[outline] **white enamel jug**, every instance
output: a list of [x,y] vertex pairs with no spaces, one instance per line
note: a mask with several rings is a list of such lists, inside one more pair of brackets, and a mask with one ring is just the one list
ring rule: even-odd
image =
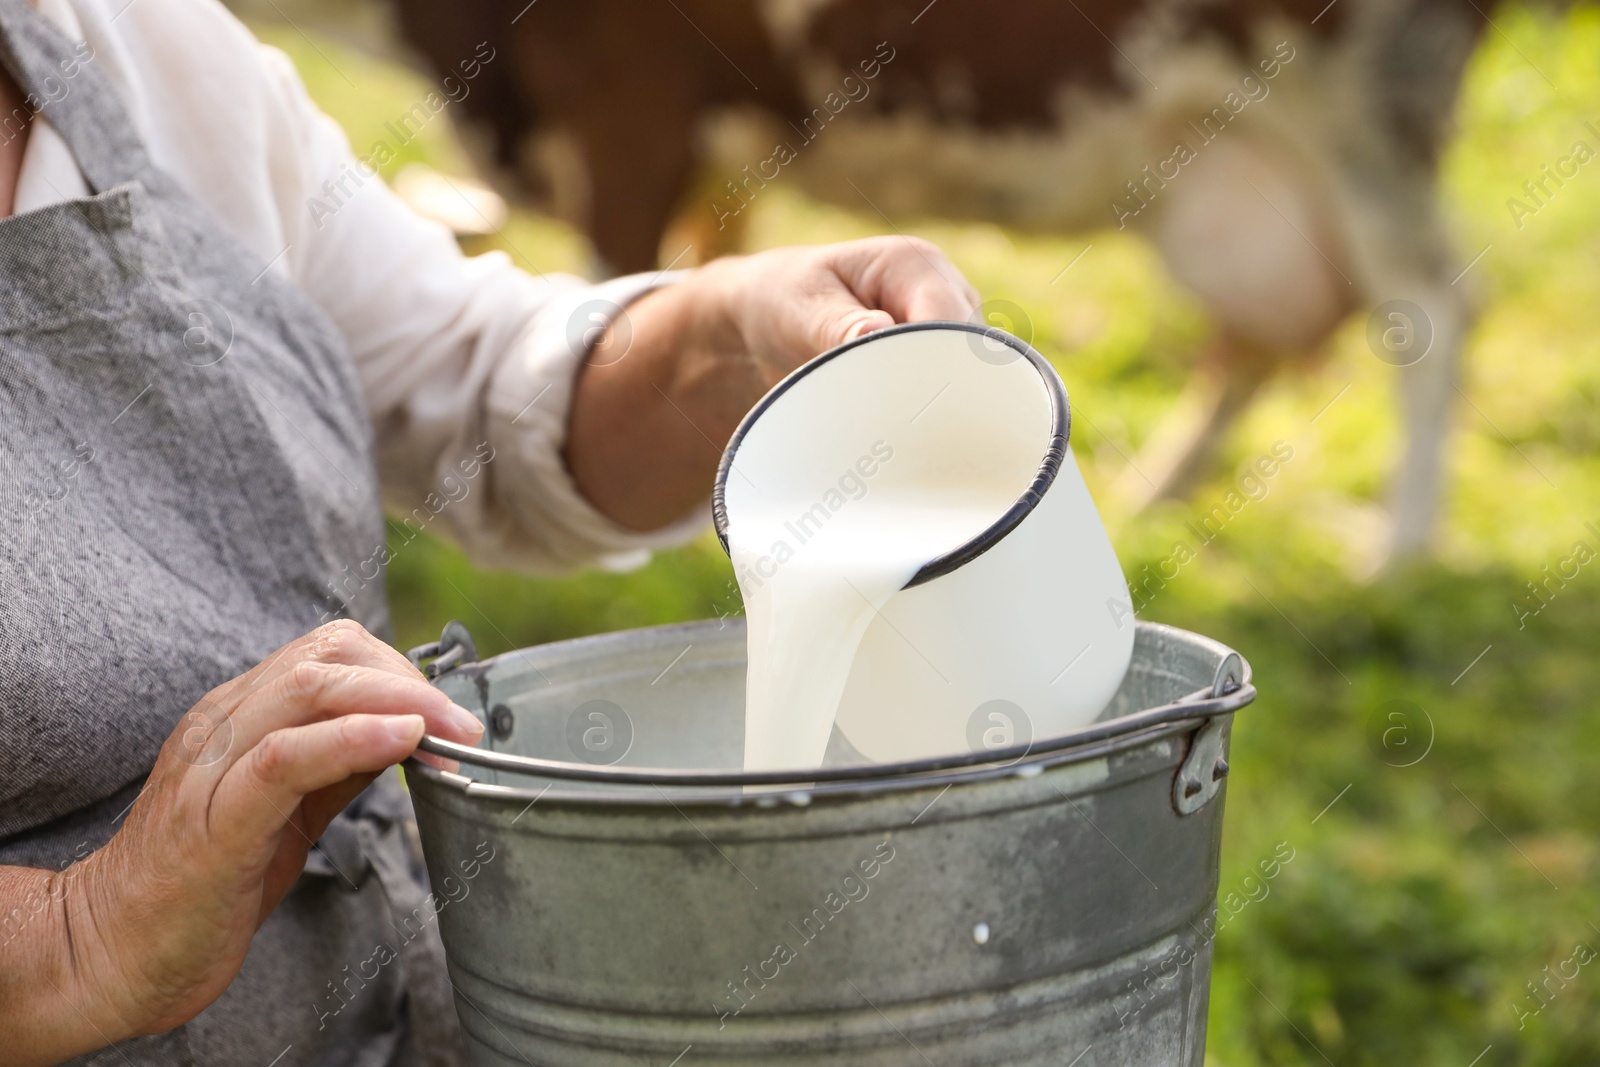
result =
[[1095,719],[1115,693],[1130,662],[1135,630],[1122,571],[1068,446],[1070,415],[1065,387],[1052,366],[1025,342],[996,329],[965,323],[941,322],[899,325],[840,346],[800,367],[772,389],[740,425],[723,456],[713,495],[714,520],[725,549],[730,526],[777,494],[800,505],[780,544],[754,564],[760,574],[740,574],[741,587],[775,571],[798,542],[856,498],[914,478],[919,486],[971,483],[1008,487],[986,528],[930,559],[871,618],[857,648],[838,705],[834,737],[827,759],[888,762],[1016,747],[1070,731]]

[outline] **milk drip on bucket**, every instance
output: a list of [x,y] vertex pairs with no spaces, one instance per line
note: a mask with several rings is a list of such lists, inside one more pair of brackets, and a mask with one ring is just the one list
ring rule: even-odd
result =
[[809,769],[841,760],[885,762],[1013,748],[1093,721],[1117,690],[1131,659],[1135,627],[1112,607],[1128,600],[1120,566],[1067,445],[1070,421],[1067,393],[1055,370],[1027,344],[999,330],[962,323],[914,323],[880,331],[819,356],[781,381],[744,420],[725,452],[714,491],[715,526],[732,559],[746,607],[749,655],[744,766],[748,770]]

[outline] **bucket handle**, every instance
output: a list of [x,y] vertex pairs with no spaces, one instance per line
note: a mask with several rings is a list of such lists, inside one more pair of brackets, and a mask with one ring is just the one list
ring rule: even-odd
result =
[[[1225,755],[1226,730],[1232,718],[1230,713],[1210,717],[1192,739],[1189,750],[1174,779],[1173,802],[1178,814],[1186,816],[1196,813],[1221,791],[1223,782],[1230,772]],[[1243,687],[1244,665],[1238,653],[1230,651],[1219,664],[1215,672],[1210,694],[1212,699],[1220,699]]]
[[[417,749],[470,765],[519,775],[599,783],[674,786],[808,785],[819,782],[912,777],[952,769],[1014,763],[1053,756],[1171,724],[1203,722],[1201,734],[1254,700],[1256,688],[1244,680],[1243,660],[1233,652],[1219,666],[1213,685],[1182,696],[1170,703],[1095,724],[1040,744],[1032,742],[979,754],[959,754],[894,763],[753,772],[733,771],[705,771],[668,768],[593,766],[481,749],[425,734]],[[434,646],[421,646],[418,653]]]
[[459,621],[453,620],[446,624],[438,641],[413,647],[405,653],[407,658],[431,682],[456,667],[478,661],[474,640],[466,626]]

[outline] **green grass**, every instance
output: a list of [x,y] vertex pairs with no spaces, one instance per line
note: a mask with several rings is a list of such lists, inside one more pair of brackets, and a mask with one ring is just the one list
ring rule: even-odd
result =
[[[1232,471],[1281,439],[1296,449],[1264,500],[1252,504],[1151,603],[1145,615],[1221,638],[1252,660],[1261,697],[1237,722],[1222,880],[1230,887],[1286,841],[1296,858],[1218,938],[1208,1063],[1230,1067],[1333,1064],[1545,1065],[1600,1064],[1600,960],[1588,965],[1520,1028],[1514,1005],[1531,1006],[1525,989],[1584,943],[1599,949],[1600,716],[1594,715],[1600,566],[1591,564],[1522,629],[1515,610],[1529,582],[1583,539],[1600,551],[1585,521],[1600,521],[1600,247],[1600,160],[1518,230],[1504,202],[1580,137],[1600,148],[1584,121],[1600,118],[1600,10],[1581,7],[1561,17],[1500,8],[1457,111],[1461,132],[1446,161],[1445,198],[1465,258],[1493,245],[1471,274],[1485,302],[1469,346],[1445,527],[1436,558],[1372,585],[1353,580],[1400,436],[1393,408],[1394,373],[1367,352],[1360,320],[1347,324],[1322,361],[1274,384],[1234,435],[1224,467],[1193,503],[1133,522],[1107,509],[1128,574],[1166,557],[1180,528],[1227,490]],[[1173,403],[1206,327],[1145,246],[1108,232],[1077,240],[1025,237],[982,226],[918,226],[987,293],[1022,304],[1084,415],[1073,445],[1093,489],[1102,491]],[[738,605],[727,563],[709,537],[626,575],[586,574],[557,581],[479,572],[451,547],[423,538],[399,552],[389,578],[401,646],[429,639],[449,617],[467,621],[486,652],[574,635],[715,615]],[[294,56],[315,95],[364,146],[423,90],[416,78],[294,34],[262,30]],[[821,208],[775,186],[752,211],[755,244],[832,240],[875,232],[877,219]],[[509,251],[539,269],[578,269],[583,246],[563,227],[519,214],[508,228]],[[440,121],[407,151],[449,171],[465,165]],[[1409,748],[1381,744],[1395,699],[1409,701]],[[1072,272],[1050,283],[1090,239],[1095,248]],[[1314,425],[1310,420],[1349,383],[1350,389]]]

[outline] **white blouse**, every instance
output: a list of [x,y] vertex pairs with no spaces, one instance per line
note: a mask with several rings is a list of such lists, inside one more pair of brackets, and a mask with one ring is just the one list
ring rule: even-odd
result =
[[[596,300],[622,306],[672,275],[635,275],[594,285],[571,275],[527,275],[500,252],[467,258],[446,228],[416,215],[356,161],[343,131],[314,105],[286,55],[261,43],[216,0],[38,0],[38,7],[75,41],[88,41],[96,64],[118,92],[155,164],[213,212],[224,227],[324,309],[347,340],[376,432],[384,502],[396,516],[426,515],[430,531],[455,539],[479,564],[551,572],[591,563],[618,569],[641,564],[651,547],[684,541],[704,526],[704,508],[665,529],[645,535],[625,530],[596,511],[577,491],[561,459],[575,374],[581,364],[584,332],[606,321]],[[29,137],[16,195],[17,214],[88,193],[75,161],[58,135],[40,118]],[[328,212],[327,184],[351,171],[367,179],[358,185],[347,178],[337,211]],[[460,475],[490,453],[493,457],[471,481]]]

